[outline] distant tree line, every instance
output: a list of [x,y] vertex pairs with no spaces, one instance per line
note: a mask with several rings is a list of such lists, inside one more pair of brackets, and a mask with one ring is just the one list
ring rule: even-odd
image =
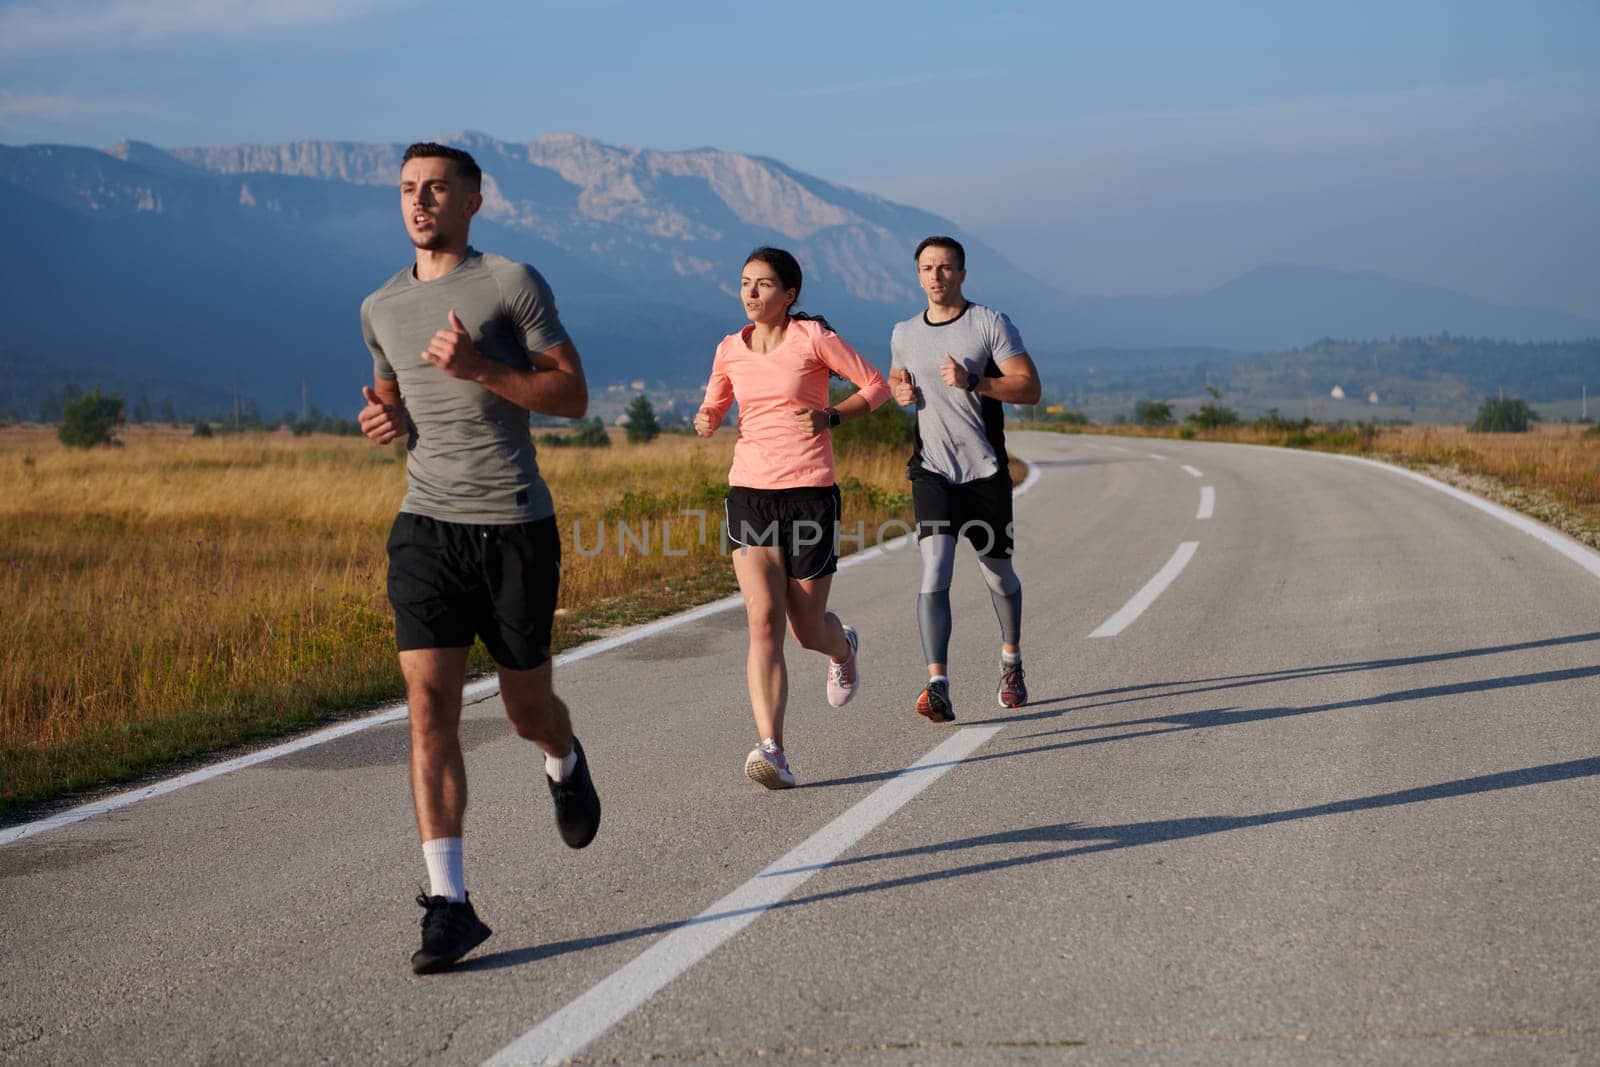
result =
[[1600,386],[1600,341],[1520,343],[1442,335],[1430,337],[1359,341],[1325,338],[1307,346],[1274,353],[1210,357],[1173,366],[1174,350],[1096,351],[1092,372],[1076,354],[1065,362],[1044,366],[1047,387],[1054,386],[1065,402],[1080,405],[1097,397],[1196,397],[1212,386],[1237,399],[1309,395],[1322,399],[1336,384],[1348,391],[1376,389],[1387,405],[1464,406],[1486,395],[1520,396],[1534,402],[1577,398],[1585,385],[1593,395]]
[[[129,419],[124,398],[114,393],[103,393],[97,389],[84,393],[71,386],[62,389],[58,413],[51,421],[58,425],[58,438],[67,446],[87,448],[103,444],[114,444],[116,429],[133,422],[159,422],[174,425],[180,424],[176,414],[170,410],[153,419]],[[187,420],[196,436],[208,437],[233,432],[289,430],[298,436],[316,433],[350,436],[361,434],[356,420],[323,415],[315,406],[310,406],[305,418],[288,411],[276,419],[264,419],[254,402],[242,402],[235,412],[216,412],[213,417]]]

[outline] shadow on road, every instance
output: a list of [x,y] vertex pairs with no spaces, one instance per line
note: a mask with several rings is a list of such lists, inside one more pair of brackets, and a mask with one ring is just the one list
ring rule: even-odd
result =
[[[803,906],[873,892],[1142,845],[1160,843],[1290,821],[1397,806],[1600,775],[1600,757],[1591,757],[1299,808],[1247,816],[1204,816],[1104,826],[1058,823],[833,861],[812,870],[836,868],[992,846],[1071,843],[1070,847],[878,881],[780,901],[774,908]],[[1221,708],[1055,730],[1019,738],[1145,726],[1154,728],[970,756],[958,762],[972,763],[1217,726],[1600,676],[1600,665],[1406,689],[1370,697],[1306,706],[1248,710]],[[1134,685],[1056,698],[1069,704],[1007,717],[972,720],[973,725],[1035,721],[1080,711],[1156,698],[1168,698],[1287,681],[1600,641],[1600,631],[1547,639],[1425,655],[1367,660],[1167,683]],[[653,924],[626,930],[487,954],[459,965],[464,971],[501,969],[670,932],[689,925],[728,918],[738,912],[725,912]],[[805,789],[883,782],[904,772],[892,770],[804,783]],[[1086,704],[1075,703],[1100,697],[1120,697]],[[807,867],[768,873],[790,875]]]
[[[1103,826],[1058,823],[956,839],[942,843],[857,856],[812,867],[798,867],[766,872],[766,876],[783,876],[811,870],[837,869],[906,858],[942,854],[992,846],[1072,843],[1070,847],[882,880],[779,901],[772,908],[801,907],[869,893],[1054,861],[1087,854],[1179,840],[1285,822],[1378,809],[1590,777],[1600,776],[1600,757],[1589,757],[1321,804],[1244,816],[1203,816]],[[649,925],[611,933],[489,954],[458,966],[458,970],[490,970],[522,965],[561,955],[670,932],[684,926],[728,918],[754,909],[744,909]]]
[[[953,840],[938,844],[852,857],[825,865],[834,868],[997,845],[1015,844],[1081,842],[1077,847],[997,860],[870,883],[783,901],[777,907],[796,906],[881,890],[1065,858],[1084,854],[1165,842],[1304,819],[1371,810],[1588,777],[1600,776],[1600,756],[1513,770],[1369,796],[1247,816],[1204,816],[1104,826],[1060,823]],[[793,873],[793,869],[770,872],[774,876]]]
[[[1538,640],[1416,656],[1366,660],[1180,681],[1147,683],[1037,700],[1038,710],[1007,716],[992,717],[973,721],[991,725],[1035,721],[1056,717],[1070,712],[1090,710],[1159,697],[1194,695],[1281,682],[1447,661],[1600,641],[1600,631]],[[1093,700],[1100,697],[1118,697],[1122,698],[1080,704],[1075,702]],[[1070,701],[1070,706],[1053,706]]]
[[[1194,730],[1253,723],[1329,711],[1365,708],[1395,703],[1588,678],[1600,677],[1600,666],[1549,671],[1400,690],[1394,692],[1308,706],[1243,709],[1228,707],[1158,715],[1107,723],[1095,723],[1015,736],[1018,741],[1070,734],[1117,730],[1132,731],[968,756],[962,762],[975,764],[989,761],[1151,737]],[[902,771],[883,771],[802,783],[801,788],[827,788],[890,780]],[[1105,705],[1089,705],[1052,710],[1051,717]],[[1015,717],[971,721],[976,725],[1016,721]],[[1030,720],[1042,715],[1020,717]],[[1180,692],[1161,696],[1181,696]]]
[[[1018,740],[1082,732],[1143,726],[1169,726],[1175,729],[1148,730],[1122,736],[1094,739],[1105,741],[1185,730],[1233,725],[1336,710],[1363,708],[1393,703],[1573,680],[1600,676],[1600,665],[1428,686],[1302,707],[1280,707],[1244,710],[1228,708],[1150,716],[1145,718],[1079,726],[1018,736]],[[993,754],[1010,756],[1016,752]]]

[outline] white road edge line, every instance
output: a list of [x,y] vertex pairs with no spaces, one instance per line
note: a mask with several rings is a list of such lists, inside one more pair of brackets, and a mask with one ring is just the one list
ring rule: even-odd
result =
[[754,877],[663,938],[621,968],[486,1060],[488,1067],[558,1063],[572,1057],[787,896],[1000,731],[1001,727],[963,728]]
[[[342,722],[291,741],[81,805],[31,822],[0,829],[0,847],[43,833],[114,812],[144,801],[369,729],[406,719],[408,710],[404,702],[386,706],[363,718]],[[742,597],[733,595],[637,627],[557,655],[552,665],[559,667],[619,648],[671,629],[742,605]],[[904,547],[915,533],[908,533],[903,537],[839,560],[839,570],[857,566]],[[463,690],[464,704],[487,698],[498,691],[498,679],[491,677],[469,683]],[[1042,475],[1042,468],[1023,459],[1030,472],[1012,496],[1020,496],[1032,489]]]
[[1169,458],[1164,455],[1155,453],[1147,453],[1149,458],[1160,461],[1165,461]]
[[1399,466],[1355,456],[1307,451],[1302,454],[1366,465],[1408,478],[1459,500],[1504,522],[1546,544],[1596,577],[1600,577],[1600,553],[1552,528],[1505,507],[1420,473]]
[[1146,585],[1117,612],[1090,634],[1091,638],[1109,637],[1117,635],[1138,618],[1182,572],[1194,555],[1198,547],[1198,542],[1188,541],[1182,543],[1168,561]]
[[1185,464],[1180,467],[1183,470],[1193,477],[1198,479],[1203,477],[1203,473],[1199,470],[1192,466]]
[[1200,503],[1195,518],[1199,520],[1206,520],[1212,518],[1214,509],[1215,497],[1214,488],[1210,485],[1201,487],[1200,494]]

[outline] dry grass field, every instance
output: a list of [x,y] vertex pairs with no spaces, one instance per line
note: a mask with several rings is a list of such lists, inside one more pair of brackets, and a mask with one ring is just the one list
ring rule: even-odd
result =
[[[405,487],[403,453],[355,438],[253,433],[199,440],[186,431],[135,428],[124,432],[122,446],[84,451],[63,448],[50,427],[0,429],[0,816],[13,816],[52,796],[168,767],[186,758],[324,720],[401,694],[386,596],[384,539]],[[563,585],[555,641],[563,649],[606,629],[714,598],[737,588],[716,537],[733,437],[725,431],[712,441],[669,435],[641,447],[619,442],[609,449],[540,448],[540,462],[556,498],[564,546]],[[847,525],[910,518],[902,448],[840,452],[839,469]],[[699,507],[710,512],[705,544],[699,519],[679,512]],[[674,554],[661,552],[664,520]],[[651,548],[637,547],[646,530]],[[624,545],[622,522],[634,537]]]

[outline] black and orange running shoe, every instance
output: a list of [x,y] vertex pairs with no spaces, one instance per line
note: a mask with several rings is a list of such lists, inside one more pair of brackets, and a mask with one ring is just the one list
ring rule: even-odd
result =
[[949,695],[948,681],[936,680],[930,682],[916,700],[916,711],[934,723],[946,723],[955,720],[953,705]]

